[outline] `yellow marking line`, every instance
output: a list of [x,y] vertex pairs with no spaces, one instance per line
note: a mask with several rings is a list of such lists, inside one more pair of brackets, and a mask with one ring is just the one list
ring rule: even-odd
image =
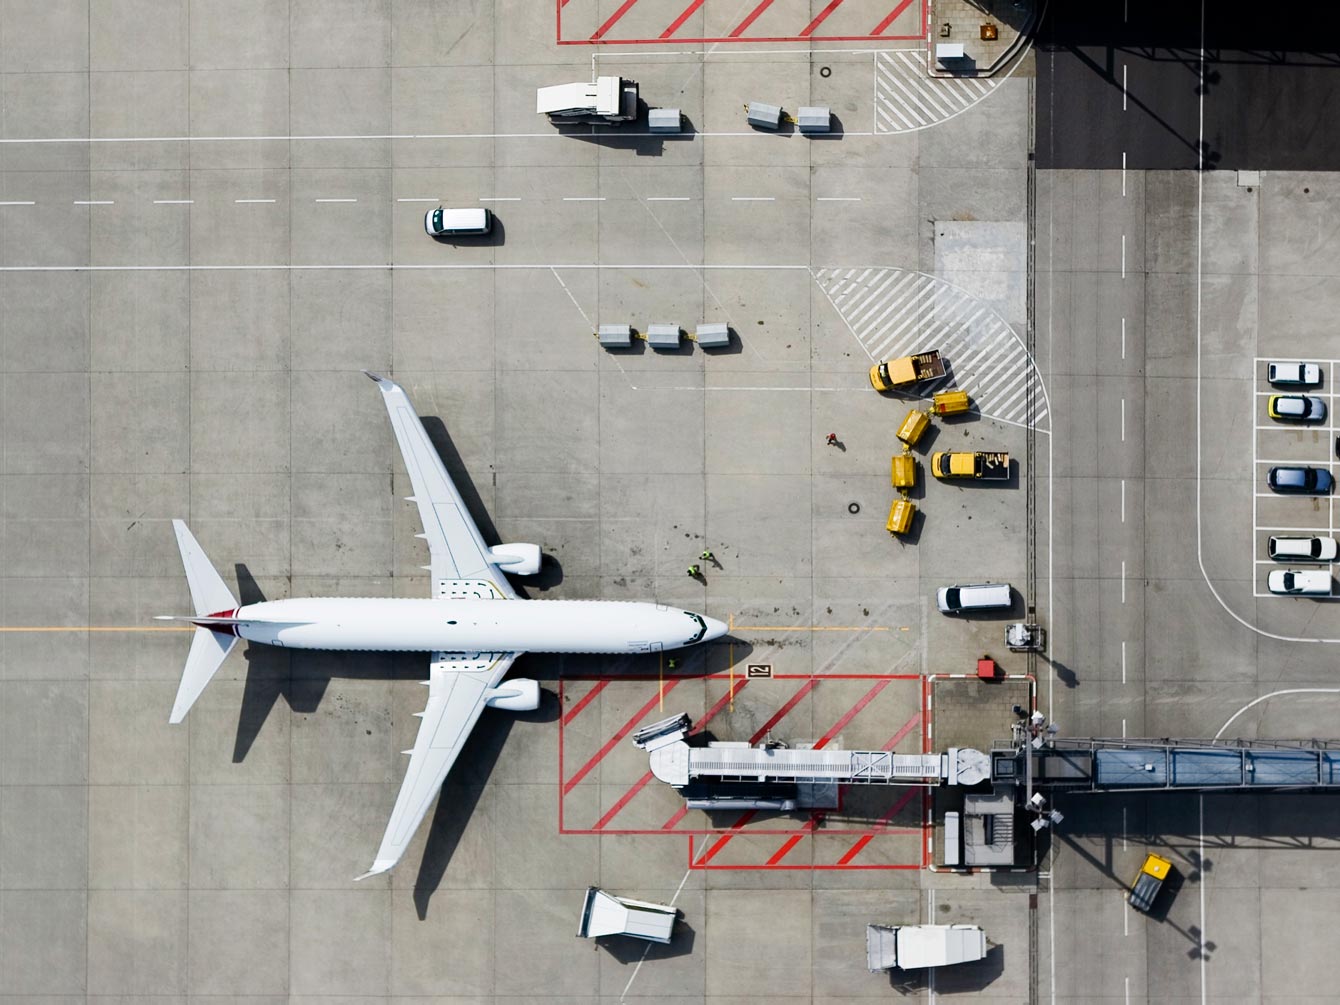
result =
[[181,626],[0,626],[0,633],[45,633],[68,632],[74,633],[97,632],[122,633],[141,632],[179,632],[194,631],[194,625],[185,625]]

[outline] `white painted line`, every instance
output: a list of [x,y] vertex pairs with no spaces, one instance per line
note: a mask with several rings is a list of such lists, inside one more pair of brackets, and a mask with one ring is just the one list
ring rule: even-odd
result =
[[154,205],[188,205],[193,204],[194,200],[188,199],[183,199],[173,200],[165,199],[163,200],[153,200]]
[[562,201],[583,202],[593,202],[606,201],[605,197],[564,197]]
[[1122,735],[1123,739],[1127,737],[1127,720],[1123,718],[1122,723]]
[[109,200],[77,200],[73,201],[73,205],[83,205],[87,206],[100,205],[113,205],[115,201]]
[[[1121,641],[1121,680],[1124,685],[1127,681],[1126,670],[1127,663],[1126,656],[1126,641]],[[1125,735],[1125,720],[1123,720],[1123,738]]]
[[1127,166],[1127,155],[1125,151],[1122,152],[1122,174],[1121,178],[1122,182],[1122,197],[1125,198],[1127,194],[1126,174]]
[[14,201],[0,201],[0,206],[20,206],[35,205],[35,201],[20,201],[16,200]]
[[[1125,994],[1125,1005],[1129,1005],[1130,999],[1130,990],[1129,986],[1130,980],[1129,976],[1124,978]],[[1126,912],[1129,914],[1129,907]]]
[[1127,65],[1123,63],[1122,72],[1122,105],[1123,111],[1127,111]]
[[235,204],[272,204],[277,201],[274,199],[234,199]]
[[[1200,825],[1198,870],[1200,874],[1199,890],[1200,900],[1200,920],[1199,947],[1201,982],[1201,993],[1202,1005],[1207,1005],[1207,989],[1205,968],[1207,939],[1205,899],[1208,874],[1205,868],[1204,841],[1204,798],[1202,793],[1199,797],[1199,821]],[[1203,6],[1204,0],[1202,0],[1202,66],[1203,64]]]
[[416,197],[410,198],[403,197],[395,199],[397,203],[436,203],[440,201],[438,198],[420,198]]
[[480,202],[513,202],[522,201],[520,197],[481,197],[477,200]]
[[816,202],[862,202],[862,197],[816,197]]
[[775,197],[732,197],[732,201],[775,201]]
[[1125,443],[1126,437],[1126,402],[1124,396],[1121,400],[1121,416],[1120,429],[1121,441]]
[[1126,520],[1126,479],[1121,479],[1120,485],[1121,489],[1120,496],[1120,517],[1123,524]]
[[1121,357],[1124,361],[1126,358],[1126,319],[1124,316],[1121,321]]
[[1121,277],[1124,281],[1127,273],[1126,262],[1126,236],[1124,233],[1121,238]]
[[[1123,932],[1124,936],[1129,936],[1129,916],[1130,912],[1127,899],[1127,891],[1119,889],[1118,893],[1121,897],[1122,901],[1123,919]],[[1125,845],[1125,836],[1123,832],[1123,848]],[[1125,814],[1125,809],[1122,813]]]
[[1121,565],[1121,600],[1122,604],[1126,604],[1126,564],[1125,560],[1122,560]]
[[690,197],[647,197],[645,201],[652,202],[671,202],[690,201]]
[[313,202],[320,203],[355,203],[359,200],[355,198],[316,198]]

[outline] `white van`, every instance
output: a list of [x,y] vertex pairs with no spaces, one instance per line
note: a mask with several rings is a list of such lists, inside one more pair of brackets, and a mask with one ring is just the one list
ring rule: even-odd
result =
[[1267,581],[1268,588],[1273,594],[1296,595],[1329,596],[1332,591],[1332,579],[1329,571],[1319,570],[1274,570],[1269,573]]
[[491,211],[486,208],[471,208],[449,209],[440,206],[434,210],[428,212],[425,217],[425,228],[428,235],[435,238],[458,236],[482,236],[490,233],[493,220]]
[[1298,537],[1270,536],[1268,542],[1268,553],[1271,558],[1278,561],[1299,561],[1330,562],[1337,558],[1338,543],[1331,537]]
[[946,614],[967,613],[983,610],[1010,608],[1013,604],[1012,591],[1009,584],[975,584],[973,585],[956,585],[940,588],[937,592],[937,604],[939,611]]

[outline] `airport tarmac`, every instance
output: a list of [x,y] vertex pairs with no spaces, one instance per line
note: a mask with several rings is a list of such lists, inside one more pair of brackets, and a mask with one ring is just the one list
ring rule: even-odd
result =
[[[878,41],[625,48],[558,45],[553,7],[519,3],[69,3],[6,10],[0,166],[0,994],[19,1000],[430,1000],[446,1002],[856,1001],[893,995],[889,976],[865,971],[867,922],[978,921],[998,946],[988,963],[915,990],[1018,1002],[1031,994],[1030,889],[921,871],[919,800],[852,801],[840,835],[792,817],[784,835],[747,833],[693,856],[686,835],[606,834],[600,824],[642,768],[621,727],[651,701],[705,712],[750,664],[771,666],[775,678],[751,680],[715,724],[746,740],[787,706],[789,738],[917,749],[921,691],[903,676],[968,671],[988,648],[1011,673],[1026,667],[1000,644],[1004,620],[951,621],[933,610],[936,586],[989,579],[1015,583],[1019,614],[1025,597],[1025,428],[1052,415],[1026,409],[1028,69],[945,106],[890,53],[921,48],[893,18]],[[548,697],[537,714],[486,714],[404,862],[359,885],[385,825],[424,698],[422,657],[285,652],[253,646],[233,654],[182,726],[166,724],[187,640],[150,617],[190,609],[169,519],[184,518],[243,602],[308,594],[423,596],[425,551],[383,408],[360,368],[390,373],[406,386],[488,539],[537,541],[551,558],[530,596],[660,599],[731,620],[733,638],[682,658],[691,679],[662,695],[658,660],[523,656],[518,671],[542,679]],[[919,523],[904,542],[884,532],[894,428],[911,403],[870,390],[871,355],[914,345],[929,302],[943,306],[951,365],[980,408],[920,443]],[[682,137],[561,134],[532,112],[534,87],[588,77],[594,52],[599,71],[638,78],[647,103],[680,106],[693,129]],[[576,941],[580,898],[589,884],[683,909],[681,936],[667,949]],[[600,322],[729,322],[737,335],[729,351],[603,353],[591,335]],[[740,106],[747,100],[831,105],[841,130],[825,138],[750,132]],[[1004,488],[928,480],[930,449],[1009,449],[1018,469]],[[499,224],[489,241],[439,245],[423,234],[423,213],[439,203],[490,206]],[[664,829],[675,801],[653,781],[617,810]],[[612,751],[575,782],[558,744],[590,724],[590,752]],[[800,39],[820,10],[787,0],[766,15]],[[572,694],[610,681],[571,724]],[[706,547],[721,561],[693,580],[684,569]]]

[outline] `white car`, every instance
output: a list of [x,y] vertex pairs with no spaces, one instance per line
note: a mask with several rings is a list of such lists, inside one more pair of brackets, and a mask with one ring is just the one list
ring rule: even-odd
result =
[[1287,595],[1312,595],[1329,596],[1332,591],[1332,579],[1329,571],[1315,570],[1274,570],[1268,574],[1267,585],[1271,593]]
[[1268,553],[1271,559],[1283,562],[1292,561],[1331,562],[1336,560],[1340,547],[1333,537],[1299,537],[1271,536],[1268,540]]
[[1296,387],[1314,387],[1321,384],[1322,375],[1319,363],[1291,362],[1268,362],[1267,379],[1272,385]]

